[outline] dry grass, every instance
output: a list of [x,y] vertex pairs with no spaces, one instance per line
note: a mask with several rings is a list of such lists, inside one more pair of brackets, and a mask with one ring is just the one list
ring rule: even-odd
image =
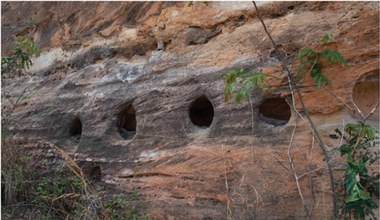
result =
[[44,142],[45,146],[49,146],[56,156],[55,170],[52,167],[44,168],[45,174],[40,174],[41,170],[34,169],[41,161],[33,160],[26,156],[26,152],[21,148],[17,148],[17,143],[12,143],[8,141],[4,141],[2,146],[3,150],[2,171],[2,205],[3,217],[26,219],[77,219],[96,220],[127,219],[149,219],[148,215],[139,215],[136,211],[134,207],[129,206],[122,196],[116,198],[106,199],[110,197],[104,189],[96,189],[86,176],[82,169],[72,158],[69,154],[57,146],[48,142]]
[[94,188],[92,183],[87,178],[80,166],[72,159],[70,155],[59,147],[49,142],[41,142],[41,146],[49,148],[49,152],[53,152],[54,161],[48,162],[49,155],[34,155],[25,147],[29,142],[25,139],[21,138],[16,139],[9,128],[12,126],[19,126],[12,116],[14,111],[25,97],[26,88],[13,100],[9,95],[5,94],[2,98],[10,103],[10,109],[6,112],[2,112],[1,130],[1,167],[1,185],[2,217],[8,219],[84,219],[88,220],[129,219],[150,219],[147,215],[140,215],[121,196],[109,199],[108,192],[98,188]]

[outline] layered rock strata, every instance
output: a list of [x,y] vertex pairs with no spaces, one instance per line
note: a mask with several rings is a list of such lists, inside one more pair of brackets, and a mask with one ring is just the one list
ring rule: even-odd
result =
[[[127,192],[137,189],[145,200],[144,209],[154,219],[303,219],[310,214],[305,212],[288,158],[288,149],[292,158],[302,192],[305,205],[314,219],[329,219],[332,215],[332,195],[323,155],[308,126],[289,105],[290,94],[280,62],[257,17],[251,2],[168,3],[154,2],[2,2],[2,54],[10,53],[15,35],[29,35],[44,51],[35,61],[27,76],[2,76],[2,112],[10,111],[12,106],[5,96],[14,98],[22,95],[21,103],[13,111],[11,129],[18,144],[44,154],[44,142],[49,141],[68,151],[83,165],[96,168],[101,174],[101,181]],[[320,131],[333,158],[332,167],[339,167],[339,155],[336,150],[340,140],[329,139],[329,135],[355,119],[358,113],[352,112],[345,104],[352,106],[353,101],[364,113],[368,113],[379,99],[379,2],[265,2],[259,4],[259,8],[274,39],[290,64],[299,50],[306,47],[318,49],[320,37],[329,32],[335,40],[329,45],[341,52],[347,62],[346,66],[326,64],[323,70],[331,82],[328,87],[317,90],[309,77],[300,84],[301,93],[311,117]],[[223,92],[223,76],[232,68],[263,71],[273,88],[265,96],[255,91],[250,100],[239,104],[225,103]],[[369,120],[378,128],[378,110]],[[296,108],[302,113],[300,102],[296,99]]]

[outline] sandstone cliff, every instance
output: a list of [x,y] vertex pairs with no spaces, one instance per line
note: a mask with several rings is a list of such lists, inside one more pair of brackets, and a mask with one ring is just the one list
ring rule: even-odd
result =
[[[48,140],[70,152],[83,166],[101,168],[101,181],[127,192],[137,189],[146,201],[142,205],[153,219],[304,219],[307,215],[302,204],[288,159],[288,147],[292,138],[291,154],[298,176],[310,172],[299,179],[305,202],[314,219],[329,219],[332,213],[332,197],[325,162],[307,123],[300,119],[285,100],[290,94],[286,84],[279,83],[285,76],[277,56],[256,15],[251,2],[194,2],[191,6],[186,2],[2,2],[2,54],[8,54],[16,35],[30,35],[43,51],[30,70],[30,74],[18,77],[5,75],[2,81],[2,94],[17,98],[25,89],[21,105],[14,109],[12,130],[20,145],[43,155],[48,150],[42,142]],[[343,104],[355,102],[362,111],[368,113],[379,99],[379,2],[277,2],[258,4],[269,30],[290,64],[297,52],[304,47],[317,47],[320,36],[330,33],[336,40],[331,44],[340,51],[347,61],[347,66],[331,65],[325,67],[325,72],[332,83],[326,88],[317,91],[308,77],[300,87],[305,104],[322,135],[334,160],[333,167],[338,167],[339,154],[336,149],[340,141],[328,138],[334,130],[355,119],[355,114]],[[224,102],[222,76],[233,68],[245,68],[264,72],[275,87],[266,96],[255,92],[251,100],[238,105]],[[11,104],[3,97],[2,112],[10,111]],[[371,123],[378,127],[378,112],[371,117]]]

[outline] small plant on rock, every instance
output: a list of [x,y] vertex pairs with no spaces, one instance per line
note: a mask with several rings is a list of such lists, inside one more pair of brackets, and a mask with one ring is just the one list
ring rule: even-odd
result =
[[225,101],[228,102],[234,93],[234,100],[237,104],[246,99],[250,96],[253,89],[258,88],[263,94],[268,88],[268,84],[264,81],[266,76],[262,73],[253,71],[246,71],[243,69],[238,70],[232,69],[224,76],[224,80],[225,86],[224,93]]
[[330,63],[339,63],[343,65],[346,63],[342,55],[338,51],[331,49],[327,49],[327,45],[333,40],[332,36],[330,34],[326,34],[319,40],[323,45],[323,49],[320,51],[318,51],[308,48],[301,49],[298,53],[296,59],[300,61],[297,71],[296,78],[300,78],[305,69],[308,70],[306,74],[310,74],[312,78],[316,85],[317,89],[319,89],[323,86],[328,84],[329,82],[328,78],[322,73],[323,61],[326,61]]
[[[347,142],[339,147],[342,156],[345,156],[344,167],[344,177],[342,181],[339,181],[340,191],[335,192],[332,185],[332,189],[337,198],[339,211],[335,208],[335,198],[334,201],[334,218],[338,217],[336,214],[339,212],[340,218],[351,220],[349,219],[363,220],[368,218],[372,219],[376,219],[374,211],[378,206],[373,198],[375,197],[379,198],[379,173],[370,173],[369,168],[373,163],[379,160],[378,148],[374,148],[377,131],[370,126],[366,125],[365,120],[356,124],[346,124],[345,131],[348,137],[342,135],[340,131],[336,130]],[[298,64],[296,71],[296,80],[292,81],[292,75],[288,69],[288,76],[289,84],[296,87],[297,92],[297,86],[305,75],[310,74],[318,90],[329,83],[328,79],[322,72],[324,63],[337,63],[345,66],[346,63],[342,55],[336,50],[327,48],[332,40],[332,35],[326,34],[319,40],[322,44],[322,50],[317,50],[306,48],[302,49],[298,52],[295,60]],[[238,103],[247,98],[251,95],[253,89],[258,88],[264,91],[269,87],[265,82],[265,74],[254,72],[247,72],[242,69],[241,71],[233,70],[229,71],[224,77],[224,82],[225,86],[224,91],[225,101],[229,101],[232,95],[235,95],[234,100]],[[330,175],[331,181],[333,181],[332,174]]]
[[[340,216],[344,219],[356,219],[365,220],[367,215],[372,219],[376,219],[373,210],[378,207],[373,198],[375,196],[379,199],[379,173],[370,173],[368,167],[379,159],[378,149],[375,148],[376,133],[375,129],[362,123],[356,124],[347,124],[345,127],[345,131],[348,135],[348,137],[343,137],[347,142],[339,147],[341,155],[346,157],[344,165],[344,179],[338,183],[344,192],[339,193],[340,197],[339,197],[341,206],[340,209]],[[341,133],[337,130],[340,135]]]
[[[126,219],[135,220],[148,220],[150,219],[149,215],[146,214],[140,215],[133,206],[129,205],[128,204],[124,198],[120,196],[117,196],[112,199],[108,199],[103,203],[104,209],[106,216],[113,220],[122,220]],[[133,195],[136,192],[132,192]]]
[[40,50],[34,43],[32,39],[32,38],[25,36],[18,36],[15,43],[14,47],[13,54],[9,56],[2,56],[1,61],[1,74],[16,75],[21,75],[22,71],[29,68],[32,63],[31,58],[34,54],[36,57],[40,56],[41,51]]

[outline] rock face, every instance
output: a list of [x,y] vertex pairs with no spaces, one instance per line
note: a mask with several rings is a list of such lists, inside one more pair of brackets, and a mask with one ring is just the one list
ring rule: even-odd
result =
[[[101,181],[126,191],[137,189],[145,199],[144,209],[154,219],[303,219],[310,214],[314,219],[330,219],[332,214],[332,198],[326,166],[321,151],[308,126],[289,105],[290,93],[278,58],[258,19],[251,2],[168,3],[154,2],[38,2],[2,2],[2,54],[10,53],[15,35],[30,35],[43,50],[43,54],[35,60],[29,75],[3,77],[2,94],[17,98],[24,91],[22,101],[12,113],[14,138],[26,140],[22,145],[38,152],[44,152],[42,141],[50,141],[72,153],[79,162],[96,167],[97,174],[101,173]],[[324,71],[331,83],[328,87],[317,90],[309,77],[299,86],[307,108],[321,133],[333,158],[333,168],[339,168],[339,155],[336,151],[340,140],[329,139],[329,135],[359,115],[351,111],[344,103],[351,106],[353,101],[364,113],[368,113],[379,101],[379,2],[277,2],[260,4],[259,8],[274,39],[290,64],[299,50],[306,47],[318,49],[320,37],[329,32],[336,40],[329,45],[340,51],[347,61],[347,66],[325,64]],[[238,105],[224,102],[223,89],[223,75],[233,68],[262,71],[273,86],[269,93],[264,95],[254,92],[250,100]],[[288,158],[288,149],[298,176],[304,202],[310,213],[305,212]],[[11,110],[11,104],[3,96],[2,103],[3,113]],[[378,128],[378,110],[369,120]],[[300,102],[296,98],[296,107],[301,112]],[[341,174],[335,170],[334,174],[338,179]]]

